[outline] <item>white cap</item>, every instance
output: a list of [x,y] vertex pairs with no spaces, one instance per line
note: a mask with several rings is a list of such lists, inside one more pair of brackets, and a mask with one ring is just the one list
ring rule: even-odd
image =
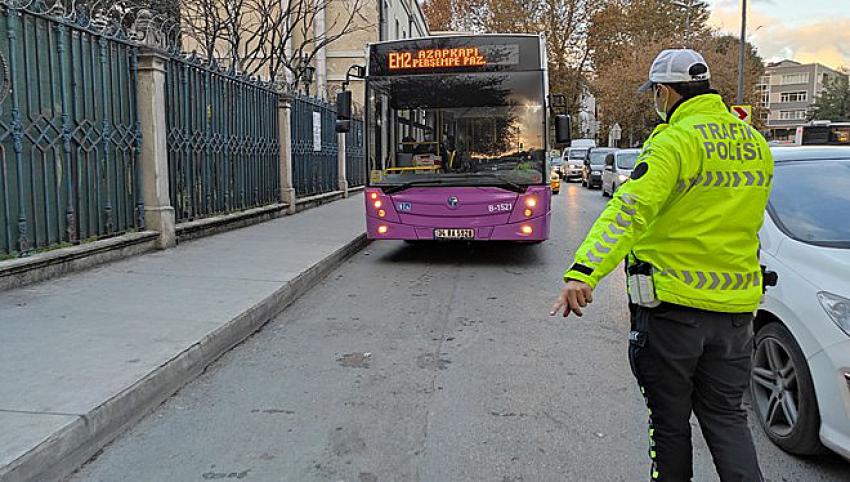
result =
[[658,54],[652,64],[649,74],[649,80],[639,88],[639,92],[644,92],[648,90],[655,84],[664,84],[710,80],[710,72],[704,58],[696,51],[689,49],[667,49]]

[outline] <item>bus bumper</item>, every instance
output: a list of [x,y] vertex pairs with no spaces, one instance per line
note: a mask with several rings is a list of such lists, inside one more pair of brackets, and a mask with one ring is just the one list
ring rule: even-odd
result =
[[[474,230],[474,241],[502,241],[535,242],[548,239],[550,228],[550,213],[517,223],[506,224],[494,226],[481,226],[468,228]],[[441,226],[414,226],[391,222],[367,216],[367,237],[371,240],[435,240],[434,231]]]

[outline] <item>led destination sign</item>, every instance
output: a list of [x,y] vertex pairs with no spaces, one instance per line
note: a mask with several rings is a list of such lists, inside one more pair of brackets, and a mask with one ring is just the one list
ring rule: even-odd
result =
[[423,49],[412,51],[388,52],[388,70],[413,69],[430,69],[460,67],[478,67],[487,65],[487,60],[478,47],[468,47],[464,48],[436,49]]

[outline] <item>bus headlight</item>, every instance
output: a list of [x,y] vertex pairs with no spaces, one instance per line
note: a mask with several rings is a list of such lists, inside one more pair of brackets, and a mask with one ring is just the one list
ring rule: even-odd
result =
[[380,225],[379,227],[378,225],[377,232],[379,234],[386,234],[388,231],[388,226],[384,225]]
[[531,226],[527,225],[523,225],[521,228],[521,230],[522,234],[526,235],[530,235],[533,233],[533,229]]
[[532,208],[536,207],[537,201],[536,197],[529,197],[525,199],[525,203],[528,208]]
[[524,215],[527,217],[532,217],[533,215],[533,210],[529,208],[526,208],[524,211]]

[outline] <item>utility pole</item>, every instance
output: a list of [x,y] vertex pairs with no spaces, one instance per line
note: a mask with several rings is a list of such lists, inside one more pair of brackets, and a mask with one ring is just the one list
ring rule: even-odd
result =
[[690,23],[691,9],[693,5],[693,0],[687,0],[687,2],[677,1],[673,1],[672,4],[681,8],[685,9],[686,14],[685,18],[684,33],[683,43],[687,44],[690,36]]
[[747,5],[747,0],[742,0],[741,29],[739,51],[738,76],[737,103],[739,105],[743,104],[744,100],[744,76],[746,49],[746,27]]

